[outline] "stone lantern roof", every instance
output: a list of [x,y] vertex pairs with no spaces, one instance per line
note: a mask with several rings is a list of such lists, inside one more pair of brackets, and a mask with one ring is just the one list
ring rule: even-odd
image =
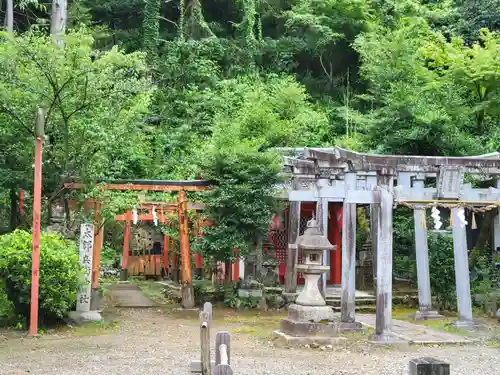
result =
[[298,247],[307,250],[335,250],[336,246],[332,245],[327,238],[320,232],[317,221],[314,218],[307,222],[307,228],[302,236],[299,236],[296,243]]

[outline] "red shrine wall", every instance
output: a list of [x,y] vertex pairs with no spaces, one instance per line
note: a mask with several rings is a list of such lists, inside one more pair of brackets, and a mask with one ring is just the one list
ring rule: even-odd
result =
[[[275,217],[271,223],[267,238],[267,240],[264,245],[264,250],[270,256],[274,257],[278,264],[278,272],[280,283],[284,284],[286,271],[286,262],[288,242],[288,208],[286,208],[282,214]],[[328,220],[327,237],[332,244],[337,246],[337,250],[328,252],[327,260],[330,267],[330,273],[327,274],[327,284],[334,285],[341,285],[341,237],[342,215],[342,203],[338,203],[330,202],[328,209]],[[308,222],[313,216],[316,211],[316,202],[302,202],[299,231],[299,235],[303,234]],[[300,272],[298,275],[298,284],[303,284],[304,280]],[[303,262],[299,253],[299,263]]]

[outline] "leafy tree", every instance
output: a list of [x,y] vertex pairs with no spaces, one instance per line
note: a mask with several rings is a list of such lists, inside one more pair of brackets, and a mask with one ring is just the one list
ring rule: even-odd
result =
[[307,102],[303,88],[289,78],[269,77],[268,79],[236,80],[226,82],[219,94],[224,100],[225,104],[215,118],[214,129],[210,140],[196,157],[201,176],[214,181],[216,187],[204,195],[203,200],[208,206],[207,214],[217,225],[207,229],[200,246],[207,256],[215,260],[224,260],[232,257],[234,248],[240,249],[242,255],[255,254],[260,249],[272,215],[276,210],[277,203],[273,197],[274,190],[281,181],[281,157],[271,148],[281,146],[289,146],[320,142],[311,130],[309,120],[323,126],[327,123],[326,118],[313,110]]
[[14,39],[3,33],[3,41],[0,45],[0,62],[5,71],[0,80],[0,119],[4,125],[0,131],[2,148],[7,152],[2,152],[2,187],[29,187],[32,178],[33,128],[36,106],[46,105],[47,115],[45,132],[48,138],[44,160],[44,190],[46,194],[54,192],[61,183],[70,179],[85,181],[116,176],[139,175],[147,173],[147,163],[143,163],[148,157],[146,126],[144,122],[153,88],[144,73],[146,68],[142,54],[137,53],[128,55],[115,48],[103,54],[96,54],[92,49],[93,39],[84,31],[70,33],[65,38],[65,48],[61,49],[52,42],[51,38],[34,31]]

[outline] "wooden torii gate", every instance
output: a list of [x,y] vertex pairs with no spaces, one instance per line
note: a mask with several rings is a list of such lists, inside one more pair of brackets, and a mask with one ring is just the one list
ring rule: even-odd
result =
[[[118,180],[116,181],[106,181],[101,188],[105,190],[140,191],[178,192],[178,200],[175,205],[175,209],[178,213],[179,219],[179,227],[182,270],[181,274],[182,284],[182,306],[185,308],[194,308],[194,296],[192,284],[192,276],[190,260],[190,255],[188,231],[188,203],[186,195],[186,191],[203,191],[211,189],[211,182],[207,180]],[[93,292],[97,292],[100,269],[100,254],[103,243],[103,228],[101,227],[95,232],[94,249],[93,247],[92,288]],[[130,236],[130,230],[131,212],[129,212],[125,218],[127,225],[125,229],[124,253],[125,269],[128,256],[128,244]],[[64,189],[80,189],[84,188],[84,184],[74,183],[65,183]],[[98,217],[101,208],[99,203],[95,203],[94,216]],[[165,220],[162,214],[162,220]],[[122,262],[122,271],[124,270]]]
[[[415,229],[419,298],[419,308],[415,318],[429,319],[438,315],[432,308],[428,258],[427,229],[420,223],[425,222],[426,207],[444,207],[451,210],[452,219],[458,314],[457,327],[473,327],[472,310],[464,209],[485,211],[500,206],[500,153],[469,157],[388,156],[358,153],[336,147],[329,149],[303,149],[302,158],[284,157],[284,163],[292,177],[292,185],[289,195],[290,202],[318,202],[317,216],[322,230],[327,227],[328,218],[324,213],[329,202],[343,202],[341,323],[343,327],[355,329],[358,325],[355,319],[355,296],[356,204],[370,205],[370,218],[376,264],[377,287],[376,298],[376,332],[372,339],[378,342],[390,342],[397,340],[392,333],[393,217],[393,205],[403,204],[414,208]],[[479,175],[486,175],[496,180],[496,188],[477,189],[464,182],[464,173]],[[296,235],[299,218],[295,214],[290,222],[289,255],[291,266],[296,266]],[[287,274],[286,292],[294,292],[296,288],[296,267],[290,267]],[[500,220],[497,215],[495,222],[495,247],[500,246]],[[427,178],[436,178],[436,187],[424,188]]]

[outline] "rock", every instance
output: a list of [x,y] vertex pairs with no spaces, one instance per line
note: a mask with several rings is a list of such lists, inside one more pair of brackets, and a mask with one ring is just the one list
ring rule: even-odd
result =
[[333,345],[326,345],[325,348],[329,350],[333,350]]
[[99,322],[103,320],[101,314],[97,311],[80,312],[78,311],[71,311],[68,315],[69,320],[77,325],[81,325],[90,322]]
[[315,349],[319,348],[319,344],[315,343],[314,343],[310,344],[310,346],[311,348]]
[[310,348],[310,346],[311,345],[308,344],[304,345],[304,348]]
[[326,349],[326,347],[324,346],[320,346],[320,348],[318,348],[322,351],[325,351]]

